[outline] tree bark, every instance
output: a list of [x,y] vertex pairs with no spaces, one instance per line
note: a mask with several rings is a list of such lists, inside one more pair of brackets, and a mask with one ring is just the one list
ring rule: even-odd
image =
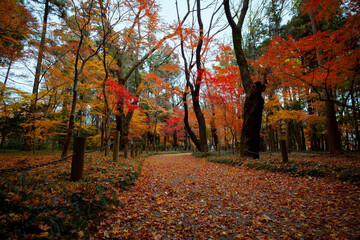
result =
[[324,96],[326,97],[327,101],[325,101],[326,126],[327,127],[328,137],[328,151],[331,153],[338,153],[342,152],[341,134],[340,133],[337,122],[335,108],[334,104],[331,100],[333,95],[331,90],[329,88],[328,90],[324,89]]
[[185,56],[184,47],[184,41],[183,37],[182,32],[180,32],[181,42],[181,51],[183,59],[184,59],[186,84],[186,89],[190,89],[191,94],[192,98],[192,103],[196,118],[198,123],[199,131],[199,140],[193,131],[192,131],[188,121],[188,108],[186,100],[187,100],[187,95],[185,92],[183,95],[183,101],[185,112],[184,119],[184,123],[187,131],[192,141],[198,149],[206,154],[208,150],[207,147],[207,143],[206,124],[204,116],[201,110],[200,102],[200,90],[204,71],[202,67],[201,58],[201,50],[203,43],[203,25],[201,17],[201,13],[200,0],[196,0],[197,12],[197,18],[199,26],[199,34],[198,41],[196,49],[196,61],[197,73],[194,85],[191,83],[188,64]]
[[244,105],[243,126],[241,134],[241,156],[251,157],[255,159],[255,158],[259,158],[260,144],[260,130],[261,126],[262,114],[264,104],[264,100],[261,95],[263,91],[263,85],[259,82],[255,82],[255,89],[246,97]]
[[262,117],[262,113],[264,105],[264,100],[261,93],[265,90],[265,85],[259,82],[253,83],[250,74],[249,69],[242,45],[242,27],[248,7],[249,0],[244,0],[240,14],[239,20],[237,24],[234,21],[230,11],[229,0],[224,0],[224,7],[227,19],[232,29],[233,42],[237,63],[239,67],[241,76],[242,84],[244,88],[246,95],[244,106],[243,119],[244,119],[241,134],[241,147],[240,151],[242,157],[246,157],[259,158],[260,142],[260,132]]
[[72,136],[74,127],[75,127],[75,114],[77,102],[77,96],[78,92],[77,89],[77,85],[79,80],[79,76],[84,68],[85,62],[82,62],[80,69],[78,69],[78,65],[80,57],[80,49],[82,45],[84,36],[85,35],[81,34],[76,55],[75,64],[75,69],[73,87],[73,93],[72,104],[70,114],[67,131],[65,142],[63,148],[62,155],[60,156],[64,157],[67,155],[69,150]]
[[[353,111],[353,116],[352,118],[353,122],[353,126],[355,126],[355,133],[354,146],[352,150],[360,151],[360,138],[359,123],[358,125],[359,119],[359,113],[357,111]],[[355,96],[353,91],[351,94],[351,103],[354,109],[355,108],[356,108],[357,103],[356,102]]]
[[272,152],[270,153],[275,152],[275,143],[274,130],[272,126],[270,125],[268,126],[269,142],[269,151]]
[[186,99],[186,93],[184,93],[183,96],[184,114],[184,123],[186,131],[191,140],[194,144],[196,148],[200,150],[201,148],[200,142],[197,138],[195,134],[192,130],[188,121],[188,107]]
[[38,97],[38,92],[40,83],[40,79],[43,57],[45,48],[45,44],[47,28],[47,24],[49,12],[49,0],[46,0],[45,3],[43,21],[41,38],[40,42],[38,55],[36,68],[35,72],[35,76],[32,93],[32,97],[29,114],[31,119],[31,125],[28,132],[25,137],[24,140],[24,144],[22,148],[22,150],[26,151],[30,151],[31,149],[31,141],[33,145],[34,148],[35,146],[35,139],[31,139],[36,137],[35,136],[35,127],[36,129],[35,123],[36,115],[35,117],[36,112],[36,108]]

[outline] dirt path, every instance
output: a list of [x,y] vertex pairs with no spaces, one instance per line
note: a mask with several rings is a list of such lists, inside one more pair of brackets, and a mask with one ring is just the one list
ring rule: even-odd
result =
[[122,206],[117,207],[116,213],[108,217],[99,227],[98,238],[163,239],[242,239],[266,236],[270,238],[304,238],[355,239],[360,236],[360,189],[350,184],[321,178],[296,178],[283,174],[270,173],[243,168],[211,163],[201,159],[197,159],[188,154],[152,156],[146,159],[143,165],[142,175],[138,180],[136,185],[127,191],[121,193],[120,199]]

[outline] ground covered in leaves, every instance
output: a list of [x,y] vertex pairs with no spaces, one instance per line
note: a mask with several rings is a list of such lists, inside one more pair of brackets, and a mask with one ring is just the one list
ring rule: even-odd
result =
[[[127,186],[132,185],[140,172],[141,161],[120,159],[117,163],[112,161],[112,156],[104,157],[103,153],[86,154],[83,180],[76,182],[70,181],[71,159],[52,165],[25,171],[5,173],[0,173],[0,239],[88,239],[98,224],[104,212],[111,212],[119,206],[118,196],[119,192],[124,190]],[[57,159],[55,154],[36,155],[37,157],[12,153],[1,155],[3,165],[0,169],[27,166],[45,163]]]
[[[119,162],[113,162],[111,156],[105,158],[102,153],[87,154],[83,180],[76,182],[69,181],[71,159],[56,164],[30,170],[0,174],[0,239],[248,239],[358,239],[360,235],[360,191],[359,184],[360,162],[359,156],[353,155],[334,156],[322,154],[291,154],[288,164],[282,164],[280,154],[263,154],[260,160],[245,160],[233,155],[219,157],[197,158],[190,154],[160,155],[150,156],[144,161],[140,158],[127,160],[120,158]],[[40,154],[36,157],[12,153],[2,155],[0,169],[45,163],[57,158],[54,154]],[[142,166],[141,177],[134,184]]]
[[245,239],[350,239],[358,239],[360,235],[360,190],[358,186],[350,181],[345,182],[329,177],[293,176],[287,173],[261,170],[250,168],[244,164],[237,166],[232,166],[225,164],[212,163],[203,159],[194,157],[189,154],[152,156],[146,159],[143,164],[141,177],[137,181],[136,185],[127,191],[119,192],[118,199],[120,203],[113,212],[105,213],[103,220],[94,232],[93,238],[100,239]]

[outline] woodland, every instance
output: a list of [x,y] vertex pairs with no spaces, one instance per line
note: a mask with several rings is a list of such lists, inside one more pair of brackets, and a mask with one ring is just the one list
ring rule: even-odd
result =
[[[189,2],[186,6],[174,2],[173,7],[177,9],[177,20],[168,22],[159,15],[161,6],[155,1],[24,1],[2,0],[0,51],[3,80],[1,84],[1,137],[0,148],[33,151],[44,149],[62,149],[62,157],[68,154],[73,135],[88,137],[89,148],[104,146],[112,140],[115,131],[120,131],[120,148],[124,149],[129,142],[139,145],[160,145],[188,149],[193,145],[202,152],[220,148],[234,150],[244,156],[258,158],[260,150],[273,152],[279,150],[280,140],[285,138],[289,151],[326,151],[332,153],[347,151],[359,151],[359,6],[357,1],[327,1],[313,0],[305,2],[267,1],[258,6],[245,0],[243,4],[217,1],[207,3]],[[28,68],[33,75],[32,90],[24,91],[24,68]],[[225,34],[224,29],[231,29],[231,33]]]
[[[171,0],[166,1],[154,0],[0,0],[0,146],[0,239],[253,239],[257,237],[276,239],[355,239],[359,237],[360,213],[360,2],[356,0],[241,0]],[[84,174],[80,181],[70,181],[71,164],[67,159],[74,158],[75,143],[78,138],[86,138]],[[173,14],[170,20],[166,10]]]

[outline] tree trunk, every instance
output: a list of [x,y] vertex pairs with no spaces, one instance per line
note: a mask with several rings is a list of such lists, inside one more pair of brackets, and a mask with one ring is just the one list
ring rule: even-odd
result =
[[256,82],[254,91],[253,91],[246,97],[244,106],[243,125],[241,136],[241,156],[251,157],[255,159],[255,158],[259,158],[260,142],[260,133],[262,113],[264,104],[264,100],[261,95],[263,91],[263,86],[260,82]]
[[333,95],[330,89],[326,90],[325,88],[324,90],[324,94],[326,98],[325,104],[326,124],[328,135],[328,148],[327,150],[331,153],[338,153],[342,152],[341,134],[340,133],[337,122],[335,108],[334,103],[331,101],[333,97],[332,95]]
[[75,125],[75,114],[77,102],[77,85],[79,80],[79,76],[81,73],[84,67],[85,62],[82,62],[80,69],[78,69],[78,65],[80,58],[80,49],[82,45],[84,36],[85,35],[81,34],[80,39],[77,50],[75,62],[75,71],[74,75],[73,92],[73,96],[72,103],[68,125],[66,136],[61,157],[63,157],[67,156],[70,146],[72,136],[74,127]]
[[304,137],[302,133],[302,123],[300,122],[296,123],[295,122],[294,130],[295,140],[298,147],[297,150],[299,151],[303,151],[305,150],[304,141],[303,137]]
[[[359,122],[359,113],[357,111],[353,111],[353,115],[352,119],[353,121],[353,125],[355,128],[355,133],[354,146],[352,150],[359,151],[360,149],[360,139]],[[356,100],[354,96],[354,94],[352,91],[351,95],[351,99],[352,107],[355,109],[357,105]]]
[[116,116],[117,130],[120,131],[120,149],[123,150],[124,150],[126,145],[128,144],[128,140],[129,128],[130,124],[134,111],[133,109],[129,109],[127,114],[125,116],[124,101],[122,101],[118,103],[118,108],[117,106],[118,113]]
[[224,0],[224,7],[227,19],[232,29],[233,42],[237,63],[239,67],[241,76],[242,84],[244,88],[246,95],[244,106],[243,119],[243,124],[241,134],[241,155],[242,157],[246,156],[255,158],[259,158],[260,142],[260,132],[262,117],[262,113],[264,105],[264,100],[261,93],[265,90],[265,85],[259,82],[253,83],[250,74],[246,58],[242,46],[242,27],[248,7],[249,0],[244,0],[242,6],[238,23],[236,24],[233,19],[230,11],[229,0]]
[[187,99],[186,94],[186,90],[185,93],[183,95],[184,114],[184,123],[186,131],[191,140],[194,144],[196,148],[200,150],[201,148],[200,142],[197,138],[195,134],[192,130],[188,121],[188,107],[186,99]]
[[207,153],[208,149],[207,148],[207,143],[206,126],[205,119],[200,106],[199,100],[196,100],[200,97],[193,97],[193,106],[198,123],[199,130],[200,144],[200,148],[199,150],[204,153]]
[[10,60],[7,70],[4,81],[1,91],[0,100],[0,102],[2,102],[5,95],[6,86],[7,82],[10,72],[13,61],[13,58],[10,58]]
[[[0,149],[2,149],[8,132],[6,126],[8,119],[8,114],[6,113],[7,111],[6,103],[4,100],[4,109],[2,109],[2,110],[4,114],[3,119],[1,119],[2,131],[1,138]],[[6,86],[7,82],[10,72],[11,67],[13,62],[13,58],[10,58],[10,61],[8,67],[3,85],[1,90],[0,101],[2,103],[5,95]]]
[[271,153],[275,152],[275,141],[274,130],[272,126],[270,124],[268,127],[269,131],[268,129],[269,139],[269,149]]
[[207,147],[207,143],[206,124],[204,116],[201,110],[200,104],[199,99],[200,101],[200,90],[201,84],[203,77],[203,70],[201,62],[201,50],[203,42],[203,25],[201,17],[201,13],[200,0],[197,0],[197,18],[199,26],[199,34],[198,43],[196,49],[196,57],[197,75],[196,79],[195,88],[191,87],[191,91],[193,106],[194,111],[197,119],[199,130],[200,144],[200,148],[199,150],[206,154],[208,150]]
[[[323,97],[325,101],[325,106],[326,126],[328,134],[328,150],[332,153],[338,153],[342,152],[341,135],[338,126],[335,109],[334,103],[332,102],[333,96],[332,90],[327,88],[326,84],[324,84],[323,89]],[[318,28],[312,11],[309,11],[309,15],[311,22],[312,32],[314,35],[318,32]],[[321,52],[316,47],[316,53],[317,61],[320,68],[323,64],[322,61]]]
[[211,126],[211,131],[214,142],[214,147],[216,150],[219,143],[218,139],[217,130],[215,125],[215,121],[212,119],[210,124]]
[[35,145],[35,139],[33,139],[32,140],[32,136],[35,138],[35,127],[36,129],[35,123],[36,115],[35,117],[36,112],[36,108],[38,97],[38,92],[40,83],[40,79],[43,57],[44,53],[46,36],[47,28],[47,23],[49,12],[49,0],[46,0],[45,3],[44,14],[43,18],[42,33],[40,42],[38,55],[34,81],[32,95],[32,99],[31,101],[29,115],[31,119],[31,125],[29,128],[28,134],[25,135],[24,140],[24,144],[22,148],[22,150],[26,151],[30,151],[31,149],[31,144]]

